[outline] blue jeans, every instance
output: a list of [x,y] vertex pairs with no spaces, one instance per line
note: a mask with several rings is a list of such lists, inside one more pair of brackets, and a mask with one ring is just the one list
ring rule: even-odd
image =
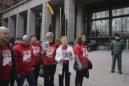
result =
[[33,72],[30,72],[30,73],[26,75],[22,75],[21,77],[17,79],[18,86],[23,86],[24,82],[24,81],[26,78],[29,84],[29,86],[36,86],[35,81],[35,77]]

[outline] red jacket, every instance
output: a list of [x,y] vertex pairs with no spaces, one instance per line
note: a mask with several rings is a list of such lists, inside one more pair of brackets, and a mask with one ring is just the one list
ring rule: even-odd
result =
[[33,65],[35,64],[33,55],[32,54],[32,48],[29,44],[26,48],[23,44],[19,44],[19,45],[14,46],[13,51],[14,49],[14,54],[16,58],[16,60],[17,72],[21,74],[21,75],[25,75],[31,72],[32,70]]
[[35,60],[35,64],[41,64],[42,62],[42,46],[41,45],[37,43],[38,44],[31,44],[33,51],[33,55]]
[[81,62],[84,63],[88,63],[88,59],[87,54],[88,53],[87,49],[88,51],[87,46],[82,45],[78,44],[77,43],[74,47],[75,56],[76,55],[78,55]]
[[57,47],[56,44],[49,44],[48,49],[45,54],[43,58],[43,64],[46,65],[55,64],[56,63],[55,58],[56,51]]
[[0,80],[9,80],[11,67],[12,65],[12,56],[11,58],[12,54],[11,56],[11,51],[8,45],[9,44],[4,44],[2,47],[2,71],[1,75]]

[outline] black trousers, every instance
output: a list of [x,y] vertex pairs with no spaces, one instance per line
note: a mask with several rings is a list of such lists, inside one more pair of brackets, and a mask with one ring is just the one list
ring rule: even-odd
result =
[[43,69],[44,67],[44,86],[54,86],[54,77],[56,69],[56,64],[51,64],[53,65],[44,65]]
[[11,80],[10,81],[10,86],[14,86],[16,78],[15,78]]
[[76,71],[75,84],[75,86],[82,86],[83,80],[83,71]]
[[114,54],[112,57],[112,71],[116,70],[115,69],[115,65],[117,60],[118,71],[121,72],[121,64],[122,60],[121,62],[122,58],[121,60],[121,54]]
[[0,86],[9,86],[9,80],[0,80]]
[[10,76],[10,81],[9,79],[10,86],[14,86],[15,82],[17,79],[17,74],[15,66],[13,66]]
[[38,86],[38,79],[40,68],[41,64],[36,64],[34,67],[34,74],[36,82],[36,86]]
[[64,82],[64,76],[65,78],[65,86],[70,86],[70,77],[69,68],[69,64],[63,64],[62,75],[59,75],[59,86],[64,86],[63,80]]

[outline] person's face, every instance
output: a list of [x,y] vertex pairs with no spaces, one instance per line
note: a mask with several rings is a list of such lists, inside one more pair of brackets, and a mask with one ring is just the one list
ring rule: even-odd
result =
[[36,35],[35,37],[34,35],[31,39],[32,44],[33,43],[36,43],[37,41]]
[[4,30],[0,32],[0,39],[5,42],[7,42],[9,39],[9,31],[8,30]]
[[118,40],[121,38],[119,36],[115,36],[115,39]]
[[83,43],[86,42],[86,37],[87,36],[83,35],[81,40]]
[[46,37],[48,42],[51,43],[52,43],[54,39],[53,40],[53,36],[50,35]]
[[64,46],[68,45],[68,39],[69,38],[65,37],[63,38],[62,39],[62,45]]
[[29,45],[30,41],[28,40],[22,40],[24,45]]
[[29,45],[30,42],[30,38],[26,38],[22,40],[23,44],[25,45]]

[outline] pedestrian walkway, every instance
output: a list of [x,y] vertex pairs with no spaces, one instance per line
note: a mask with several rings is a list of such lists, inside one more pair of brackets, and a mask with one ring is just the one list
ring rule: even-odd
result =
[[[111,63],[112,59],[111,55],[111,51],[94,51],[92,52],[89,53],[89,58],[92,62],[93,64],[93,68],[94,69],[90,70],[90,78],[88,79],[85,78],[83,84],[83,86],[129,86],[129,51],[124,51],[122,57],[122,65],[123,69],[122,70],[123,74],[121,75],[120,76],[117,72],[117,66],[115,72],[116,73],[110,73],[111,69]],[[74,82],[75,80],[75,71],[72,72],[74,73],[70,76],[72,76],[71,79],[71,86],[75,86]],[[40,77],[39,80],[39,86],[43,86],[43,78]],[[55,86],[58,86],[58,77],[56,73],[55,78]]]
[[86,79],[83,85],[84,86],[129,86],[129,53],[128,53],[129,51],[124,51],[122,57],[122,65],[123,69],[122,67],[123,74],[121,75],[119,75],[117,71],[117,66],[116,69],[115,73],[111,74],[113,73],[110,73],[111,69],[111,62],[112,64],[111,60],[112,62],[111,52],[109,51],[94,51],[96,52],[91,52],[89,55],[89,57],[92,61],[94,66],[93,70],[90,71],[90,79],[86,80],[88,79]]

